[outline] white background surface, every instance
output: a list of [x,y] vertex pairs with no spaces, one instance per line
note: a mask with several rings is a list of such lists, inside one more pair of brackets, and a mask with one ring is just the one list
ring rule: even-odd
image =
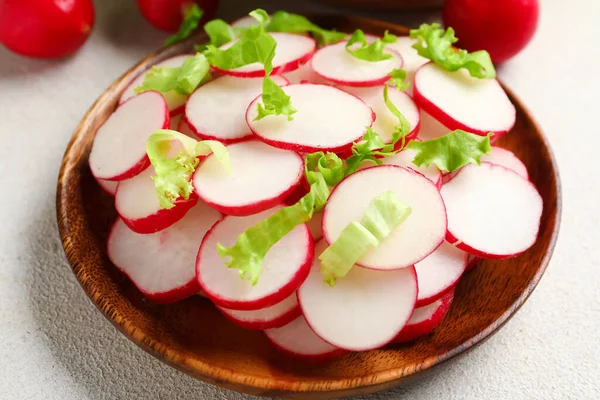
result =
[[[20,58],[0,48],[0,293],[0,399],[241,399],[246,397],[199,382],[160,363],[120,335],[85,296],[66,263],[58,237],[55,219],[55,187],[60,161],[71,133],[95,98],[124,71],[159,45],[166,36],[152,29],[138,14],[133,0],[97,0],[97,22],[91,39],[75,57],[60,61],[39,61]],[[537,35],[526,51],[503,66],[498,73],[531,110],[552,142],[562,176],[564,203],[561,233],[553,260],[539,286],[520,312],[497,334],[481,347],[457,360],[453,360],[432,377],[411,386],[374,395],[370,399],[600,399],[600,250],[600,181],[598,177],[599,148],[600,52],[600,0],[542,0],[542,15]],[[242,14],[253,2],[224,1],[221,15],[228,18]],[[414,23],[437,15],[387,15],[383,17],[397,22]],[[316,7],[314,3],[290,2],[288,9]],[[281,2],[272,1],[273,9],[284,8]]]

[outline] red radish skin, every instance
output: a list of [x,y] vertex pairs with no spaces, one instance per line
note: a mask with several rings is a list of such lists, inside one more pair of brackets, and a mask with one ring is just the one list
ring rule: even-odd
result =
[[[272,62],[273,68],[271,75],[278,75],[293,71],[299,68],[311,59],[316,48],[316,44],[315,40],[307,36],[278,32],[271,32],[270,35],[277,41],[277,47],[275,51],[275,55]],[[263,65],[259,63],[253,63],[241,67],[230,70],[224,70],[213,66],[213,69],[223,75],[235,76],[242,78],[257,78],[264,77],[265,73]],[[226,49],[232,46],[237,41],[235,40],[220,47],[222,49]]]
[[411,267],[392,271],[379,271],[367,269],[356,266],[350,270],[346,276],[337,279],[336,285],[332,287],[324,282],[318,257],[328,245],[323,239],[315,245],[315,257],[309,276],[298,290],[298,299],[304,315],[309,325],[318,336],[334,346],[353,351],[362,351],[378,348],[390,342],[398,334],[408,321],[414,310],[418,290],[415,269]]
[[295,358],[308,363],[322,363],[335,360],[345,355],[348,351],[336,347],[326,342],[314,333],[303,316],[299,316],[298,318],[286,325],[280,328],[265,330],[265,335],[272,345],[281,353],[289,357]]
[[197,243],[211,227],[215,223],[221,218],[221,214],[204,204],[200,203],[190,211],[185,219],[160,232],[152,234],[138,234],[130,230],[119,217],[110,231],[107,245],[109,258],[121,271],[125,273],[134,284],[148,299],[158,303],[171,303],[198,293],[200,288],[195,277],[194,261],[197,251]]
[[232,322],[246,329],[253,330],[262,330],[275,328],[279,328],[293,321],[302,315],[301,310],[298,303],[296,294],[294,293],[281,302],[269,307],[263,309],[250,311],[232,310],[216,306],[223,314],[228,319]]
[[192,181],[196,194],[207,203],[224,214],[238,216],[244,216],[258,213],[282,203],[294,190],[299,184],[304,171],[304,163],[301,157],[296,153],[271,147],[259,141],[247,141],[227,146],[232,170],[229,174],[218,161],[214,155],[209,155],[205,160],[196,170],[193,176]]
[[107,193],[114,197],[116,193],[118,184],[119,182],[115,181],[111,181],[99,179],[96,179],[96,180],[101,188]]
[[[373,130],[379,134],[385,143],[391,143],[393,138],[393,133],[398,123],[398,119],[386,106],[383,96],[384,86],[377,86],[365,88],[356,88],[344,86],[339,86],[340,89],[356,96],[362,100],[372,109],[376,116],[376,118],[372,125]],[[409,95],[394,87],[389,87],[388,94],[390,100],[406,118],[412,129],[406,134],[405,139],[407,141],[417,137],[420,126],[420,110]],[[402,145],[399,141],[398,146]]]
[[21,55],[37,58],[55,58],[67,56],[73,54],[86,42],[93,28],[95,16],[93,2],[89,0],[72,0],[67,2],[60,0],[48,0],[44,1],[34,0],[9,0],[0,2],[0,42],[10,50]]
[[433,63],[427,63],[416,71],[413,97],[416,103],[426,112],[451,131],[459,129],[484,136],[491,132],[496,136],[500,136],[510,131],[516,120],[516,109],[496,79],[480,79],[471,77],[465,69],[454,72],[447,71]]
[[441,193],[446,205],[448,216],[448,229],[446,240],[462,250],[478,257],[496,259],[501,259],[516,256],[524,252],[534,244],[537,238],[543,206],[543,201],[534,185],[511,170],[498,165],[482,162],[480,166],[470,164],[464,167],[447,183],[442,186]]
[[295,70],[287,73],[283,76],[291,83],[305,83],[328,84],[334,84],[326,79],[325,79],[314,72],[309,62],[308,62]]
[[406,325],[393,341],[393,343],[401,343],[408,342],[430,333],[439,325],[449,310],[454,297],[454,291],[452,290],[447,293],[440,299],[430,304],[417,308]]
[[486,155],[482,156],[481,160],[487,162],[494,164],[499,165],[512,170],[525,179],[529,180],[527,168],[519,158],[515,154],[508,150],[496,146],[492,146],[491,152]]
[[[366,127],[370,127],[375,119],[375,113],[361,100],[357,97],[334,87],[328,85],[312,84],[291,84],[283,88],[286,94],[293,99],[293,105],[297,112],[293,115],[294,119],[290,122],[285,115],[276,116],[272,115],[259,120],[254,120],[257,115],[257,103],[263,101],[259,95],[249,106],[246,113],[246,120],[250,128],[259,139],[274,147],[301,152],[329,151],[338,153],[342,153],[351,149],[353,142],[359,140],[366,132]],[[322,134],[327,131],[327,135]]]
[[476,267],[479,263],[481,260],[481,258],[471,255],[469,255],[469,258],[467,266],[465,270],[465,272],[469,271]]
[[469,254],[455,247],[447,242],[445,242],[426,258],[415,264],[415,268],[417,275],[419,290],[416,306],[421,307],[431,303],[442,297],[446,293],[454,288],[463,274],[467,266]]
[[219,0],[137,0],[138,7],[141,13],[150,24],[157,29],[173,33],[177,32],[183,21],[183,11],[186,6],[195,3],[203,10],[203,16],[198,26],[201,26],[215,15],[219,4]]
[[381,270],[391,270],[411,267],[429,255],[443,243],[447,228],[446,210],[440,193],[433,183],[418,172],[394,165],[381,165],[361,170],[346,178],[334,188],[324,209],[322,229],[324,237],[331,245],[339,236],[341,231],[351,222],[361,220],[366,208],[373,198],[386,191],[392,191],[403,201],[413,208],[411,215],[378,246],[367,251],[357,264],[366,268]]
[[416,49],[412,48],[412,45],[417,41],[407,36],[399,36],[396,43],[387,44],[386,48],[396,51],[402,56],[403,62],[403,68],[407,73],[406,81],[409,85],[407,92],[412,95],[414,85],[414,76],[417,69],[430,60],[419,55]]
[[343,41],[336,44],[324,46],[315,53],[311,60],[311,66],[314,72],[323,78],[336,84],[355,87],[367,87],[381,85],[390,80],[389,72],[394,69],[403,67],[403,60],[401,55],[395,51],[389,49],[385,51],[393,56],[391,59],[377,62],[371,62],[358,59],[348,53],[345,48],[347,41]]
[[294,293],[309,273],[314,253],[313,241],[305,224],[296,227],[270,249],[262,263],[262,272],[257,284],[253,286],[248,280],[241,279],[238,270],[227,268],[217,251],[217,242],[226,247],[233,246],[238,236],[246,230],[267,218],[282,207],[276,207],[266,211],[246,217],[237,217],[227,216],[213,227],[203,240],[198,253],[196,264],[196,277],[201,287],[212,301],[219,306],[235,310],[258,310],[275,305]]
[[[161,93],[165,99],[170,112],[171,116],[176,116],[181,114],[184,112],[185,106],[188,96],[178,93],[174,90],[165,93]],[[134,79],[126,88],[121,95],[119,102],[121,104],[136,95],[135,88],[143,84],[145,76],[148,71],[144,71]],[[171,68],[180,67],[186,59],[193,56],[193,54],[183,54],[166,59],[156,64],[155,67],[160,68]]]
[[[188,125],[197,137],[206,140],[217,140],[227,144],[234,143],[252,138],[253,134],[246,122],[246,108],[257,96],[261,95],[263,78],[240,78],[229,76],[222,76],[207,83],[196,90],[190,97],[185,107],[185,114]],[[290,83],[285,77],[275,76],[271,78],[280,86]]]
[[143,171],[151,164],[146,152],[146,139],[159,129],[168,129],[171,121],[164,97],[159,93],[154,91],[148,91],[131,98],[119,106],[108,118],[97,131],[89,158],[89,163],[92,174],[98,179],[117,181],[128,179]]
[[197,136],[189,126],[184,115],[182,117],[179,122],[176,130],[179,132],[184,134],[192,138],[199,139]]
[[416,153],[412,149],[405,148],[405,149],[393,156],[385,158],[382,160],[385,165],[395,165],[411,169],[421,174],[435,184],[438,189],[440,189],[442,185],[442,173],[436,165],[432,163],[427,167],[421,166],[417,166],[411,162],[415,157]]

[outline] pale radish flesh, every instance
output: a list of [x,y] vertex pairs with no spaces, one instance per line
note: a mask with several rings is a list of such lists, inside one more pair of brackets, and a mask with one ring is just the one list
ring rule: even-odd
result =
[[[188,97],[173,90],[165,93],[161,93],[165,99],[168,108],[172,115],[177,115],[183,113],[183,107]],[[123,103],[130,98],[136,95],[135,88],[143,84],[145,76],[148,71],[144,71],[139,75],[129,84],[120,97],[119,103]],[[193,54],[183,54],[185,55],[174,56],[156,64],[154,67],[159,68],[176,68],[181,66],[188,57],[193,57]]]
[[374,198],[387,191],[391,191],[412,208],[412,214],[375,248],[369,249],[360,259],[358,264],[367,268],[387,270],[409,267],[428,256],[432,252],[443,242],[447,226],[446,211],[438,189],[430,180],[414,170],[392,165],[383,165],[365,169],[352,174],[335,187],[325,207],[323,217],[323,234],[328,243],[333,243],[347,225],[354,221],[360,221],[368,205]]
[[266,117],[255,121],[257,114],[257,103],[262,101],[260,96],[251,103],[246,114],[246,119],[249,127],[261,140],[273,146],[303,152],[326,151],[339,152],[350,149],[353,142],[359,140],[366,132],[366,127],[371,126],[375,117],[371,109],[360,99],[339,89],[327,85],[311,84],[291,84],[283,88],[286,94],[292,98],[293,106],[297,111],[290,122],[284,115]]
[[272,215],[282,207],[276,207],[266,211],[246,217],[235,217],[227,216],[215,226],[202,242],[198,255],[196,266],[196,275],[201,287],[215,304],[229,309],[244,310],[257,310],[277,304],[292,294],[305,279],[309,271],[313,256],[313,242],[307,227],[303,224],[296,227],[272,247],[266,255],[262,263],[262,271],[257,283],[253,287],[250,281],[241,278],[238,270],[228,268],[217,250],[217,242],[226,247],[233,246],[238,236],[246,230]]
[[526,167],[523,163],[515,154],[510,151],[500,147],[492,146],[491,152],[486,155],[482,156],[481,160],[487,162],[494,164],[499,165],[512,170],[525,179],[529,180],[528,172]]
[[[263,78],[240,78],[229,76],[222,76],[198,88],[190,97],[185,108],[185,114],[188,125],[197,136],[203,139],[218,140],[227,143],[232,143],[252,136],[252,132],[246,122],[245,116],[247,107],[262,91]],[[275,76],[271,78],[279,85],[284,85],[289,82],[283,77]]]
[[98,179],[113,180],[122,180],[131,178],[151,165],[146,153],[146,141],[157,129],[165,129],[169,127],[170,120],[164,97],[157,92],[149,91],[133,97],[118,107],[97,131],[89,158],[89,164],[93,175]]
[[[372,125],[373,130],[378,133],[385,143],[391,143],[394,130],[399,123],[398,119],[388,108],[385,103],[383,95],[384,86],[378,86],[361,88],[345,87],[343,86],[339,88],[358,97],[362,100],[372,109],[376,116],[376,118]],[[410,96],[394,87],[389,87],[388,94],[389,99],[405,117],[411,126],[411,130],[405,134],[405,140],[409,140],[416,137],[419,131],[420,119],[419,109]]]
[[420,173],[425,177],[434,183],[440,189],[442,185],[442,174],[438,167],[433,163],[426,167],[424,165],[420,166],[417,166],[412,162],[417,154],[411,149],[405,148],[405,149],[392,156],[382,159],[383,163],[389,165],[398,165],[398,166],[410,168]]
[[331,84],[333,83],[315,73],[311,66],[310,62],[303,65],[297,69],[293,71],[284,74],[283,76],[291,83],[308,83],[327,84]]
[[282,202],[299,184],[304,171],[303,160],[297,153],[272,147],[262,142],[254,140],[228,145],[231,170],[228,172],[220,163],[214,155],[208,156],[196,169],[192,181],[196,194],[207,203],[225,214],[240,216],[254,214],[272,207]]
[[389,78],[388,74],[394,69],[402,67],[403,63],[402,57],[396,52],[392,50],[385,51],[392,56],[390,59],[381,61],[373,62],[358,59],[349,53],[345,48],[347,41],[343,41],[336,44],[326,46],[318,50],[311,59],[311,66],[314,71],[323,78],[338,84],[359,87],[363,87],[380,85],[386,82]]
[[454,296],[454,291],[450,291],[441,298],[434,302],[416,309],[406,325],[393,341],[395,343],[402,343],[412,340],[430,333],[440,324],[447,313],[452,303]]
[[253,26],[258,25],[258,21],[254,18],[248,15],[247,15],[236,20],[231,23],[231,26],[235,28],[247,28]]
[[442,124],[422,109],[420,111],[420,128],[418,136],[418,139],[422,141],[431,140],[439,138],[451,132],[452,131]]
[[505,258],[522,253],[534,244],[537,238],[543,205],[543,201],[534,185],[520,176],[515,172],[504,167],[484,162],[479,166],[472,164],[465,166],[447,183],[443,185],[441,191],[448,212],[448,229],[447,240],[463,250],[484,258]]
[[280,351],[284,354],[310,362],[329,361],[340,357],[348,352],[328,343],[315,334],[308,324],[304,316],[300,316],[285,326],[278,328],[265,330],[265,334],[270,342]]
[[414,98],[419,106],[445,126],[452,130],[460,129],[481,135],[486,135],[490,132],[500,135],[509,131],[514,125],[516,118],[516,109],[497,80],[493,79],[481,79],[470,76],[468,71],[464,68],[454,72],[448,71],[432,63],[428,63],[419,68],[415,76]]
[[298,290],[298,298],[304,315],[310,327],[324,340],[337,347],[355,351],[362,351],[380,347],[391,341],[406,324],[413,312],[417,296],[417,286],[416,275],[413,267],[390,271],[379,271],[367,269],[356,266],[350,270],[346,276],[338,279],[333,288],[323,281],[323,276],[320,271],[321,265],[318,257],[328,245],[324,239],[315,244],[315,257],[309,276]]
[[415,264],[415,268],[417,275],[419,291],[417,302],[418,307],[428,304],[440,298],[448,291],[455,287],[466,268],[469,254],[457,248],[447,242],[445,242],[426,258]]
[[221,307],[217,307],[227,318],[236,324],[247,329],[256,330],[262,330],[281,327],[289,323],[297,318],[302,314],[298,303],[296,294],[294,293],[282,301],[272,306],[257,310],[233,310]]
[[119,182],[117,181],[111,181],[99,179],[96,179],[96,180],[102,189],[107,193],[113,196],[115,196]]
[[414,86],[414,75],[418,68],[424,64],[430,61],[430,60],[419,55],[416,49],[412,48],[412,45],[417,41],[407,36],[400,36],[395,43],[387,44],[386,47],[397,52],[402,56],[403,62],[403,68],[407,73],[406,81],[410,84],[407,90],[411,94]]
[[221,214],[200,201],[181,221],[160,232],[152,234],[138,234],[129,229],[121,218],[117,219],[111,230],[108,241],[108,254],[111,261],[130,278],[135,285],[147,298],[156,302],[164,303],[173,302],[195,294],[200,290],[195,277],[195,260],[198,248],[198,244],[213,225],[221,218]]
[[[315,40],[307,36],[287,33],[275,32],[270,33],[277,43],[275,51],[275,55],[272,61],[273,69],[270,75],[276,75],[292,71],[297,69],[311,59],[316,47]],[[229,70],[225,70],[214,67],[213,68],[222,74],[246,78],[255,77],[264,77],[265,73],[263,64],[257,62],[233,69]],[[224,50],[230,47],[238,41],[234,40],[219,47]]]

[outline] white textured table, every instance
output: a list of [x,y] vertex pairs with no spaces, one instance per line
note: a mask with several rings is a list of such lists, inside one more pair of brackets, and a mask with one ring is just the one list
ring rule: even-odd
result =
[[[97,23],[90,41],[77,55],[67,60],[47,62],[23,59],[0,48],[0,305],[0,399],[80,400],[85,399],[236,399],[249,398],[202,383],[160,363],[127,340],[97,311],[79,286],[65,260],[58,237],[55,216],[55,185],[61,158],[72,131],[93,101],[117,76],[159,45],[165,36],[150,28],[138,14],[133,0],[97,0]],[[484,345],[465,356],[448,363],[432,377],[411,386],[374,395],[368,399],[600,399],[600,253],[598,246],[600,239],[600,182],[598,178],[600,74],[599,70],[600,2],[596,0],[542,0],[541,24],[536,37],[526,51],[502,67],[499,74],[534,113],[554,148],[562,177],[564,201],[562,229],[553,260],[539,286],[520,312],[497,334]],[[223,18],[235,17],[251,7],[252,2],[225,1],[221,9]],[[383,17],[398,22],[415,23],[422,19],[435,19],[435,15],[387,15]],[[311,3],[288,1],[291,9],[322,8]],[[284,8],[283,2],[272,1],[273,9]]]

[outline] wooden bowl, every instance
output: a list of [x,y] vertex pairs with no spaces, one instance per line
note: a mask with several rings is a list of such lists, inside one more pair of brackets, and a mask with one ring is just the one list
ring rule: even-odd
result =
[[[169,305],[158,305],[146,300],[133,285],[109,260],[106,253],[107,232],[116,215],[112,198],[104,193],[92,177],[87,162],[95,131],[115,108],[120,94],[138,73],[162,59],[192,50],[192,40],[152,54],[121,77],[101,95],[80,123],[66,150],[59,175],[57,191],[57,214],[60,233],[65,251],[75,275],[93,302],[120,331],[140,347],[164,362],[194,377],[234,390],[263,396],[305,398],[329,398],[370,393],[406,382],[408,378],[420,377],[427,370],[481,343],[496,331],[518,310],[534,289],[548,265],[558,232],[561,206],[559,180],[555,162],[547,142],[530,115],[511,92],[507,91],[517,110],[517,121],[512,133],[502,138],[500,144],[513,151],[527,166],[531,179],[545,199],[539,238],[532,248],[519,257],[501,261],[486,261],[465,275],[458,286],[454,302],[448,315],[432,335],[405,345],[393,345],[382,349],[359,353],[352,353],[332,363],[321,365],[307,365],[278,354],[260,331],[248,331],[234,325],[221,315],[209,301],[197,296]],[[381,34],[387,29],[394,34],[405,35],[408,29],[387,23],[353,17],[310,16],[319,25],[345,31],[360,28],[370,33]]]

